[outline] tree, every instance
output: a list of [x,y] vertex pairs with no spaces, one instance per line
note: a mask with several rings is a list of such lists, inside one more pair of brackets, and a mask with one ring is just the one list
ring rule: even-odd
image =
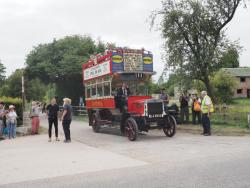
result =
[[222,68],[238,68],[239,66],[239,53],[237,49],[233,47],[229,47],[228,50],[223,53],[222,56],[219,61],[219,67]]
[[185,75],[181,69],[176,69],[174,73],[169,74],[168,78],[165,82],[164,79],[161,79],[165,76],[162,75],[159,79],[161,81],[157,81],[160,83],[159,86],[160,88],[164,88],[167,89],[167,93],[171,96],[174,96],[175,92],[175,87],[179,87],[177,88],[182,92],[186,91],[190,89],[194,88],[193,81],[189,76]]
[[181,87],[182,83],[182,79],[181,79],[180,75],[176,74],[177,73],[174,73],[170,74],[166,83],[162,84],[161,88],[162,87],[164,88],[168,91],[165,91],[169,94],[167,95],[174,96],[174,88],[177,87]]
[[99,40],[96,47],[96,52],[99,53],[103,53],[106,49],[106,45],[100,40]]
[[2,87],[1,86],[0,95],[2,96],[6,96],[15,98],[17,97],[21,98],[22,94],[22,81],[23,69],[18,69],[8,77],[5,81]]
[[146,85],[139,86],[138,90],[141,91],[147,92],[149,95],[160,93],[160,89],[158,84],[156,82],[155,84],[152,78],[147,78],[149,79],[144,80],[144,84]]
[[211,82],[214,88],[214,90],[217,102],[221,103],[225,102],[226,103],[230,101],[238,84],[238,82],[234,76],[222,70],[216,72],[214,76],[212,77]]
[[[24,73],[24,69],[18,69],[10,75],[4,82],[0,90],[0,95],[3,96],[11,97],[15,98],[16,97],[21,98],[22,96],[22,77]],[[46,93],[47,87],[40,79],[36,78],[35,78],[31,80],[25,79],[25,94],[28,101],[35,100],[43,101],[42,100]]]
[[46,96],[46,92],[48,88],[39,78],[35,78],[33,79],[28,81],[28,80],[24,83],[26,83],[25,86],[25,91],[26,99],[29,101],[34,100],[43,101],[44,99],[45,94]]
[[2,84],[5,78],[5,75],[6,71],[4,70],[6,70],[5,66],[1,63],[1,59],[0,62],[0,84]]
[[184,70],[186,75],[193,79],[200,80],[204,83],[209,94],[209,95],[213,96],[211,83],[210,80],[210,76],[220,67],[218,66],[221,55],[231,44],[225,36],[225,28],[231,20],[232,20],[239,5],[245,1],[241,0],[184,0],[176,1],[174,0],[164,0],[162,4],[162,9],[153,13],[152,18],[152,26],[157,15],[163,16],[160,29],[165,40],[165,47],[167,63],[167,67],[171,67],[175,69],[180,69]]
[[55,84],[49,84],[47,87],[46,93],[44,97],[44,102],[49,103],[50,103],[50,100],[54,97],[56,96],[56,88]]
[[62,39],[55,40],[51,43],[45,44],[41,44],[36,47],[27,55],[26,64],[26,75],[28,79],[39,78],[43,82],[47,84],[55,83],[56,87],[56,95],[60,98],[67,97],[71,97],[73,104],[78,104],[79,96],[83,96],[82,70],[82,64],[85,63],[89,59],[90,55],[100,53],[105,51],[105,45],[100,41],[96,44],[92,38],[88,36],[68,36]]
[[192,80],[192,88],[196,89],[199,93],[200,92],[206,90],[206,88],[203,82],[199,80]]

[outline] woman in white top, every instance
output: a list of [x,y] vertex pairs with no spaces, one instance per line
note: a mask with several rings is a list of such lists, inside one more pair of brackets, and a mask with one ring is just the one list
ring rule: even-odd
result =
[[14,109],[15,107],[12,105],[10,105],[9,108],[9,110],[7,114],[6,115],[7,120],[8,134],[9,139],[17,137],[16,136],[16,123],[17,115]]

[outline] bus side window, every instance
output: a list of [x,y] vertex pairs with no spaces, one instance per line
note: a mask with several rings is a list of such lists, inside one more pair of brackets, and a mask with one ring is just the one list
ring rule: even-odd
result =
[[91,96],[91,86],[87,86],[87,90],[86,94],[87,92],[87,97],[85,98],[90,98]]
[[104,82],[104,96],[110,96],[111,95],[110,90],[110,82]]
[[98,97],[102,97],[103,95],[103,84],[102,83],[98,83],[97,86],[97,93]]
[[96,93],[97,95],[96,90],[96,85],[92,85],[91,88],[92,93],[91,91],[91,97],[96,97]]

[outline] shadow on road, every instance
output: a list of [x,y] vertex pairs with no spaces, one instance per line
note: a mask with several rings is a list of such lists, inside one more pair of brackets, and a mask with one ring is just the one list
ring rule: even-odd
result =
[[[148,132],[142,132],[138,133],[138,140],[144,141],[146,140],[150,141],[151,140],[160,140],[165,139],[170,137],[166,137],[162,130],[152,130],[147,133]],[[126,136],[121,133],[119,128],[113,127],[104,127],[100,129],[99,133],[95,133],[98,134],[102,134],[118,136],[126,138]]]

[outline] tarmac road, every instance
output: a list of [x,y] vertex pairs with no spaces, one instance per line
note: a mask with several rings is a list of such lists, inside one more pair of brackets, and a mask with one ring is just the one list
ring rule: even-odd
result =
[[[62,166],[60,173],[45,171],[48,175],[30,179],[29,176],[19,181],[4,183],[0,183],[0,187],[20,188],[24,187],[49,188],[79,188],[89,187],[100,188],[104,187],[110,188],[123,187],[121,188],[140,187],[150,188],[158,187],[167,188],[165,187],[196,188],[209,188],[220,187],[233,188],[250,187],[250,137],[229,137],[217,136],[205,137],[200,135],[182,134],[178,133],[172,138],[165,137],[163,132],[159,130],[150,131],[148,135],[140,135],[136,142],[129,142],[126,137],[120,136],[118,129],[103,128],[102,133],[94,133],[86,123],[74,121],[71,127],[73,142],[65,145],[61,143],[55,147],[60,147],[59,152],[64,152],[68,147],[72,147],[71,152],[77,152],[74,150],[82,150],[75,154],[79,156],[79,164],[83,165],[83,168],[75,167],[72,164],[67,166],[65,161]],[[31,139],[38,141],[39,137]],[[41,136],[42,139],[46,139],[46,136]],[[41,124],[46,125],[46,121]],[[80,161],[84,157],[84,161]],[[86,158],[86,155],[91,157]]]

